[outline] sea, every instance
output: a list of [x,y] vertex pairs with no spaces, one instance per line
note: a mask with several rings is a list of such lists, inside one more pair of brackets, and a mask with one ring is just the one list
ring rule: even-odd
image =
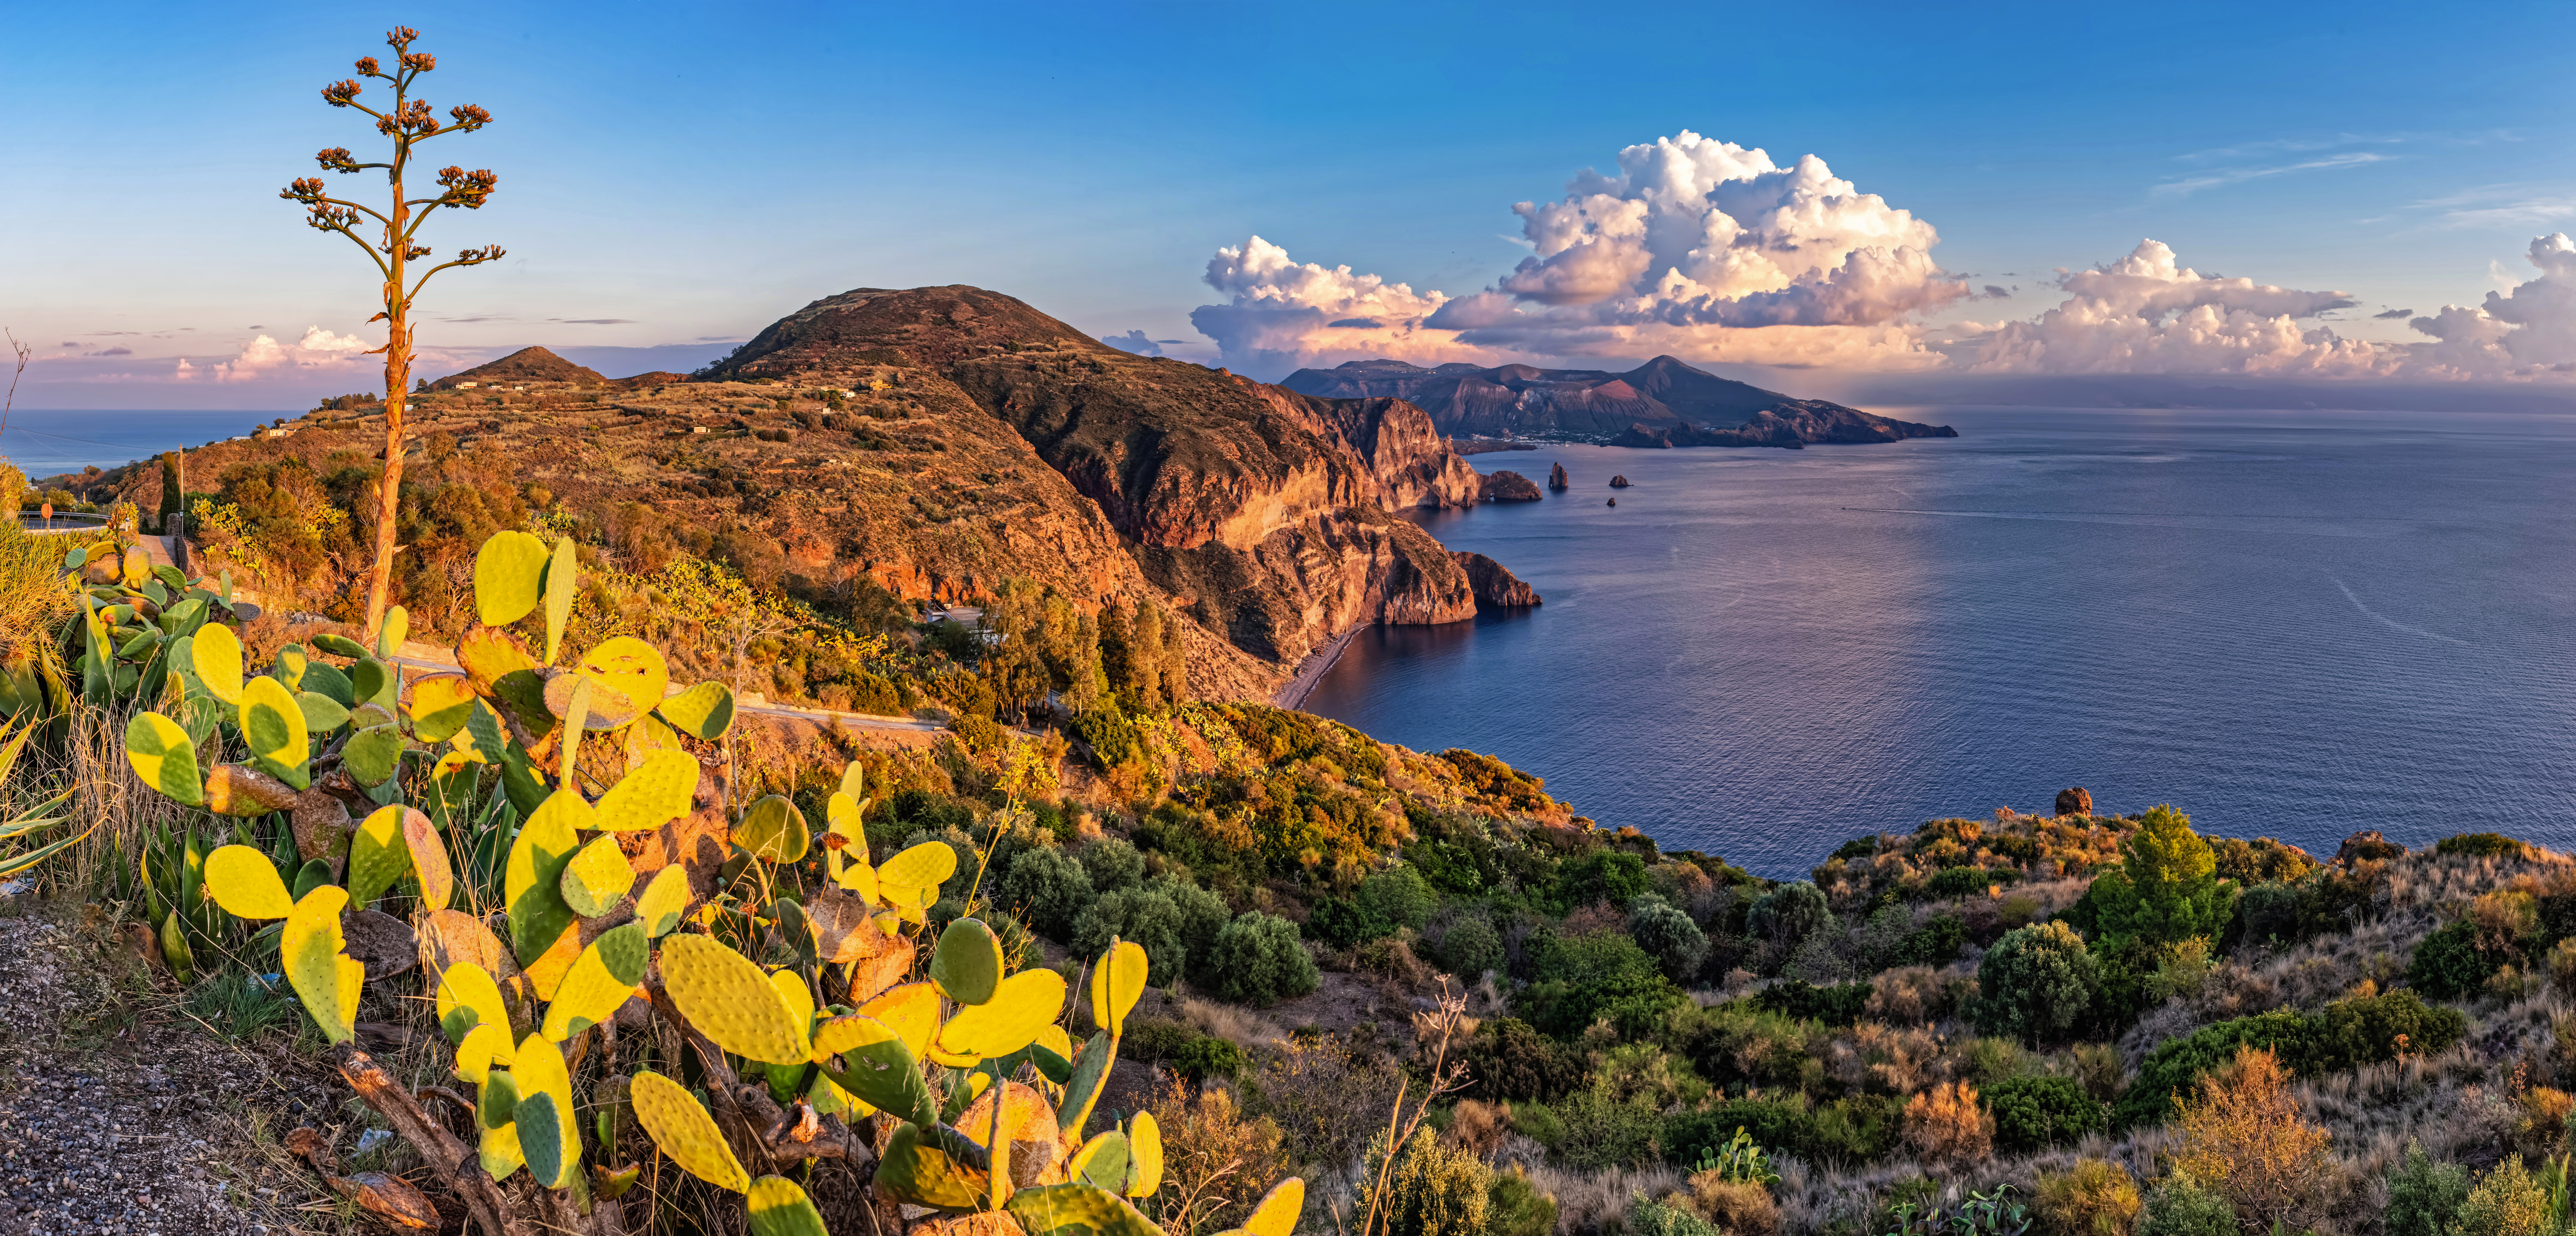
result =
[[282,417],[293,420],[301,411],[39,410],[13,409],[0,430],[0,454],[32,478],[45,478],[94,466],[107,468],[174,449],[193,448],[242,435]]
[[1544,604],[1441,626],[1373,627],[1356,638],[1304,702],[1307,708],[1415,749],[1467,748],[1503,757],[1604,827],[1635,825],[1668,849],[1701,849],[1773,878],[1803,874],[1847,839],[1946,818],[2049,810],[2061,788],[2085,786],[2099,811],[2129,813],[2170,802],[2207,834],[2274,837],[2325,855],[2365,828],[2413,846],[2465,831],[2496,831],[2563,848],[2576,839],[2576,418],[2468,413],[2164,411],[1951,407],[1885,411],[1958,428],[1960,438],[1804,449],[1626,449],[1579,445],[1475,456],[1480,471],[1568,469],[1572,488],[1545,500],[1418,516],[1448,547],[1490,554],[1542,593]]

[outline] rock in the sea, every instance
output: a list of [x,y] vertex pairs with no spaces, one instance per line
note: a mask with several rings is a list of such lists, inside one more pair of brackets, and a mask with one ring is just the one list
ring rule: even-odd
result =
[[1542,598],[1527,584],[1519,579],[1500,563],[1485,555],[1468,551],[1451,551],[1451,556],[1465,571],[1477,600],[1484,603],[1509,606],[1528,606],[1542,604]]
[[1569,477],[1561,463],[1553,463],[1551,469],[1548,484],[1549,489],[1559,491],[1567,490],[1570,485]]
[[2094,810],[2093,801],[2088,791],[2082,787],[2073,787],[2059,792],[2055,801],[2055,814],[2060,817],[2076,816],[2090,817]]
[[2379,830],[2364,830],[2351,835],[2343,841],[2334,860],[2340,864],[2358,861],[2381,860],[2402,856],[2408,852],[2403,845],[2388,841]]
[[1608,484],[1613,488],[1621,488],[1630,487],[1630,482],[1622,475],[1615,475]]
[[1538,501],[1544,497],[1537,484],[1524,475],[1508,470],[1499,470],[1482,477],[1480,500],[1486,502]]

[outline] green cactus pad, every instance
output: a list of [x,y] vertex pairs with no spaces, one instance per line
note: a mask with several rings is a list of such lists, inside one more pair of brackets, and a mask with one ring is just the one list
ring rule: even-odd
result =
[[1126,1015],[1141,997],[1148,973],[1148,960],[1144,949],[1135,942],[1114,939],[1096,964],[1090,979],[1090,992],[1094,1024],[1109,1030],[1113,1037],[1121,1032]]
[[308,733],[327,734],[334,732],[348,721],[349,713],[346,707],[325,693],[306,690],[297,693],[295,697]]
[[775,863],[792,863],[802,859],[811,847],[810,831],[802,814],[787,797],[772,794],[761,799],[750,807],[732,833],[732,841],[756,857]]
[[918,1124],[908,1123],[897,1126],[878,1165],[873,1183],[899,1201],[960,1213],[973,1211],[985,1197],[986,1183],[982,1174],[970,1171],[930,1143]]
[[[896,1028],[865,1014],[848,1014],[825,1021],[815,1032],[813,1054],[835,1084],[861,1100],[900,1119],[923,1125],[936,1124],[939,1108],[925,1085],[915,1057]],[[844,1062],[845,1068],[834,1069],[827,1063],[836,1056]]]
[[584,950],[556,990],[541,1032],[546,1039],[562,1042],[607,1019],[632,996],[645,971],[649,944],[642,925],[630,921],[601,935]]
[[440,978],[435,999],[435,1012],[443,1031],[452,1043],[461,1045],[468,1033],[477,1026],[499,1026],[506,1035],[509,1028],[506,1002],[493,976],[480,965],[472,962],[459,962],[448,967]]
[[348,870],[348,895],[353,905],[363,908],[370,905],[411,869],[411,854],[402,832],[405,807],[393,804],[370,813],[352,834]]
[[1105,1028],[1092,1036],[1075,1056],[1070,1079],[1064,1085],[1064,1095],[1058,1109],[1060,1131],[1069,1136],[1078,1135],[1105,1089],[1116,1054],[1116,1043]]
[[485,626],[500,627],[517,621],[535,610],[541,599],[541,582],[550,553],[544,543],[533,535],[512,530],[499,532],[487,540],[478,551],[475,570],[475,595],[479,620]]
[[324,633],[311,637],[314,647],[325,653],[354,660],[368,656],[366,648],[356,641],[334,633]]
[[312,661],[305,666],[296,685],[299,692],[317,693],[327,697],[344,708],[354,706],[358,701],[354,682],[337,667],[326,662]]
[[581,847],[576,830],[593,828],[591,807],[577,792],[567,789],[554,792],[530,815],[512,846],[505,868],[505,894],[514,952],[522,966],[534,965],[574,922],[576,915],[559,890],[564,870]]
[[293,889],[293,895],[298,902],[314,889],[332,883],[335,877],[330,860],[317,858],[303,863],[299,870]]
[[565,902],[575,914],[585,918],[595,918],[615,908],[633,886],[635,874],[615,837],[603,835],[584,845],[564,868],[559,884],[559,890]]
[[723,1049],[749,1059],[778,1064],[801,1064],[811,1056],[806,1026],[799,1024],[761,967],[708,935],[682,934],[665,937],[660,952],[664,988],[676,1008],[693,1026]]
[[659,702],[656,712],[679,732],[704,741],[715,741],[729,730],[734,720],[735,702],[730,688],[719,682],[706,682]]
[[649,938],[658,939],[676,928],[687,910],[691,895],[686,869],[674,864],[657,872],[638,900],[637,915]]
[[497,1182],[504,1181],[526,1163],[514,1118],[519,1096],[514,1076],[510,1071],[494,1068],[488,1070],[478,1090],[478,1123],[481,1133],[478,1150],[479,1166]]
[[352,778],[362,786],[373,788],[390,779],[398,769],[406,744],[398,726],[380,725],[357,731],[342,747],[342,759]]
[[472,681],[463,674],[440,674],[415,679],[411,682],[409,711],[416,735],[424,742],[446,741],[466,726],[477,698]]
[[762,1176],[751,1184],[747,1196],[748,1217],[753,1236],[830,1236],[821,1217],[801,1187],[781,1176]]
[[189,806],[203,803],[202,781],[190,735],[176,722],[156,712],[138,713],[128,724],[125,744],[128,761],[144,784],[164,796]]
[[280,938],[280,964],[309,1015],[332,1043],[354,1039],[354,1020],[364,975],[363,965],[345,955],[340,915],[350,902],[346,890],[328,884],[310,892],[292,908]]
[[1016,1190],[1004,1208],[1030,1236],[1157,1236],[1161,1229],[1110,1190],[1079,1180],[1069,1183]]
[[663,1153],[682,1169],[716,1187],[743,1194],[752,1182],[722,1133],[702,1104],[680,1084],[658,1073],[643,1070],[632,1078],[628,1095],[638,1119]]
[[238,714],[239,730],[252,755],[254,766],[300,791],[309,785],[309,743],[305,717],[295,697],[275,678],[264,676],[250,680],[241,687]]
[[974,1007],[992,1000],[1001,984],[1004,964],[1000,942],[989,926],[972,917],[956,919],[942,932],[927,975],[953,1002]]
[[555,1043],[533,1033],[517,1044],[510,1073],[521,1094],[512,1117],[518,1128],[520,1148],[533,1178],[548,1188],[567,1188],[579,1166],[581,1147],[568,1069]]
[[228,913],[243,919],[257,921],[284,918],[292,914],[295,904],[270,857],[256,848],[244,845],[229,845],[218,848],[206,857],[203,875],[205,892]]
[[697,760],[686,752],[674,750],[654,751],[600,798],[596,806],[597,827],[612,832],[649,831],[689,813],[701,771]]
[[349,674],[354,701],[360,705],[374,703],[389,709],[396,703],[396,676],[388,665],[368,657],[359,661],[351,667]]
[[269,675],[276,678],[291,692],[304,690],[303,675],[310,661],[300,645],[289,644],[279,648]]
[[1075,1180],[1115,1192],[1121,1190],[1129,1174],[1130,1146],[1124,1133],[1113,1129],[1094,1136],[1077,1149],[1067,1162],[1067,1173]]

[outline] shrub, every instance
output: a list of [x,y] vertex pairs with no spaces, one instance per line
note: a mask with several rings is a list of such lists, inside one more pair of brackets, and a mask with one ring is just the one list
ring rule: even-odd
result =
[[1648,894],[1632,900],[1629,919],[1629,934],[1653,958],[1666,977],[1676,982],[1685,982],[1697,972],[1708,952],[1708,938],[1688,915],[1660,897]]
[[1904,1107],[1903,1141],[1921,1160],[1958,1167],[1979,1162],[1992,1155],[1994,1119],[1980,1103],[1977,1090],[1965,1082],[1946,1082],[1915,1095]]
[[1212,1078],[1233,1079],[1246,1070],[1249,1061],[1242,1048],[1230,1040],[1215,1036],[1203,1035],[1192,1039],[1164,1057],[1164,1061],[1176,1072],[1193,1084],[1202,1083]]
[[2410,1140],[2400,1166],[2388,1176],[2388,1201],[2384,1214],[2385,1236],[2447,1236],[2471,1188],[2466,1170],[2457,1164],[2432,1161],[2418,1141]]
[[1016,855],[1002,884],[1003,902],[1020,907],[1031,926],[1041,934],[1059,941],[1068,941],[1077,918],[1088,908],[1094,897],[1092,881],[1080,862],[1055,847],[1037,847]]
[[1133,889],[1102,893],[1076,919],[1070,944],[1078,954],[1096,955],[1108,948],[1112,938],[1134,942],[1145,950],[1149,964],[1148,983],[1161,988],[1187,973],[1188,959],[1183,936],[1184,916],[1168,895],[1156,889]]
[[1219,1230],[1239,1225],[1262,1194],[1262,1183],[1293,1169],[1282,1149],[1283,1135],[1277,1124],[1266,1118],[1247,1118],[1239,1111],[1233,1092],[1221,1086],[1204,1091],[1174,1080],[1155,1096],[1152,1108],[1164,1148],[1165,1176],[1160,1215],[1181,1232]]
[[2467,1016],[2457,1009],[2427,1006],[2413,991],[2399,991],[2382,996],[2352,998],[2331,1003],[2306,1023],[2304,1036],[2289,1064],[2302,1075],[2338,1072],[2395,1058],[2402,1035],[2407,1055],[2432,1055],[2447,1049],[2467,1032]]
[[2135,938],[2151,943],[2172,944],[2199,935],[2212,935],[2224,926],[2228,909],[2215,873],[2216,861],[2212,848],[2189,827],[2189,818],[2164,804],[2145,812],[2139,826],[2123,844],[2122,866],[2097,878],[2087,891],[2102,934],[2112,940]]
[[1779,1228],[1779,1210],[1769,1190],[1760,1182],[1728,1179],[1716,1170],[1697,1172],[1690,1177],[1688,1194],[1674,1193],[1671,1201],[1685,1202],[1689,1210],[1731,1236],[1772,1236]]
[[2178,1121],[2179,1145],[2172,1158],[2176,1169],[2225,1197],[2239,1214],[2264,1225],[2283,1224],[2293,1230],[2314,1226],[2336,1172],[2325,1129],[2306,1123],[2288,1087],[2288,1075],[2272,1050],[2240,1045],[2231,1066],[2221,1075],[2201,1078],[2196,1096],[2184,1104]]
[[1553,1236],[1557,1223],[1557,1206],[1554,1198],[1539,1191],[1529,1179],[1525,1170],[1516,1165],[1509,1172],[1497,1172],[1489,1189],[1486,1236]]
[[1846,1163],[1866,1162],[1884,1156],[1898,1141],[1904,1119],[1905,1103],[1893,1097],[1855,1096],[1816,1106],[1802,1093],[1782,1099],[1735,1099],[1673,1114],[1662,1123],[1663,1150],[1668,1162],[1691,1166],[1724,1149],[1741,1129],[1768,1151],[1814,1162],[1830,1160]]
[[1440,959],[1449,972],[1471,982],[1488,971],[1500,969],[1506,961],[1505,946],[1490,920],[1480,915],[1467,915],[1450,924],[1440,940]]
[[2263,836],[2250,841],[2224,838],[2211,840],[2216,876],[2248,887],[2263,883],[2286,884],[2297,881],[2317,867],[2316,861],[2300,848]]
[[1755,1001],[1759,1007],[1790,1017],[1815,1020],[1833,1026],[1848,1026],[1859,1020],[1874,992],[1873,984],[1866,982],[1824,986],[1817,986],[1798,979],[1790,979],[1768,986],[1756,994]]
[[1679,1206],[1650,1201],[1641,1195],[1634,1200],[1627,1221],[1626,1230],[1629,1236],[1728,1236],[1725,1232],[1701,1218],[1689,1209]]
[[1824,895],[1812,882],[1797,881],[1780,886],[1756,899],[1749,910],[1747,924],[1748,930],[1763,938],[1784,944],[1798,943],[1834,919]]
[[2408,965],[2407,980],[2412,986],[2439,1000],[2459,999],[2479,990],[2501,965],[2478,950],[2476,924],[2463,918],[2432,932],[2417,947]]
[[1213,990],[1224,1000],[1264,1007],[1278,1000],[1313,993],[1320,981],[1316,965],[1301,940],[1296,926],[1286,920],[1260,911],[1250,911],[1229,922],[1216,935],[1210,967]]
[[1977,1006],[1979,1024],[1990,1032],[2010,1034],[2034,1043],[2060,1036],[2079,1021],[2089,1009],[2099,978],[2099,969],[2080,936],[2065,924],[2052,921],[2008,932],[1985,956],[1979,966],[1980,999]]
[[1981,868],[1970,866],[1959,866],[1940,869],[1925,883],[1924,890],[1929,896],[1943,898],[1967,896],[1980,893],[1997,881],[1997,877]]
[[2107,1109],[2072,1078],[2051,1076],[2012,1078],[1989,1086],[1983,1095],[1994,1119],[1996,1145],[2010,1151],[2031,1151],[2107,1128]]
[[1105,703],[1100,707],[1076,715],[1073,727],[1077,736],[1091,748],[1099,764],[1104,768],[1116,768],[1135,756],[1139,748],[1138,738],[1132,723],[1113,704]]
[[1392,925],[1419,929],[1425,924],[1436,905],[1436,896],[1418,872],[1409,866],[1400,866],[1374,872],[1361,881],[1352,898],[1365,913]]
[[1634,898],[1649,891],[1650,883],[1643,860],[1636,855],[1607,849],[1599,849],[1564,863],[1557,872],[1555,898],[1560,907],[1569,909],[1604,901],[1624,907]]
[[2299,891],[2281,883],[2262,883],[2249,886],[2239,898],[2236,907],[2236,937],[2244,941],[2256,944],[2293,941],[2300,936],[2302,898]]
[[2235,1209],[2225,1197],[2180,1174],[2168,1177],[2145,1199],[2136,1236],[2241,1236]]
[[2126,1169],[2100,1158],[2080,1158],[2067,1173],[2040,1172],[2034,1204],[2044,1236],[2130,1236],[2143,1206],[2136,1182]]
[[1207,986],[1215,980],[1216,940],[1233,916],[1222,898],[1186,879],[1166,876],[1152,881],[1148,888],[1169,898],[1179,915],[1179,935],[1187,957],[1188,971],[1194,982]]
[[1095,842],[1080,851],[1079,858],[1096,891],[1102,893],[1122,891],[1143,883],[1146,865],[1143,855],[1131,842],[1112,836]]
[[2141,1063],[2136,1077],[2115,1108],[2115,1117],[2122,1126],[2159,1122],[2175,1111],[2179,1098],[2187,1096],[2199,1078],[2231,1061],[2240,1045],[2269,1048],[2282,1044],[2296,1044],[2304,1034],[2304,1019],[2294,1011],[2278,1011],[2202,1027],[2188,1035],[2160,1042]]
[[1940,913],[1907,936],[1897,951],[1896,964],[1911,965],[1941,966],[1955,959],[1967,940],[1965,922],[1954,915]]
[[1394,932],[1396,925],[1364,908],[1354,897],[1326,897],[1316,903],[1304,926],[1305,933],[1340,948],[1348,948],[1387,936]]
[[2474,857],[2522,858],[2532,849],[2523,842],[2498,834],[2489,832],[2462,834],[2439,840],[2434,847],[2435,854]]
[[2546,1188],[2526,1170],[2521,1154],[2512,1154],[2481,1178],[2458,1207],[2456,1232],[2481,1236],[2555,1236],[2558,1229],[2552,1221],[2550,1201]]
[[1580,1057],[1563,1049],[1528,1024],[1514,1017],[1485,1020],[1460,1053],[1466,1069],[1469,1093],[1489,1101],[1518,1100],[1550,1100],[1583,1083],[1588,1066]]
[[1627,1016],[1651,1018],[1657,1011],[1688,999],[1666,982],[1652,959],[1626,934],[1607,931],[1569,938],[1550,935],[1543,938],[1534,967],[1535,983],[1520,996],[1526,1020],[1544,1032],[1560,1038],[1571,1038],[1590,1026],[1596,1018],[1626,1005]]

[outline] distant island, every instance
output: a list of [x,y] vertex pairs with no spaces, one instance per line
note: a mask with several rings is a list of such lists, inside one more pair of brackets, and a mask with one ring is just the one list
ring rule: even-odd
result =
[[1293,391],[1328,398],[1395,397],[1422,407],[1442,434],[1492,437],[1541,433],[1608,436],[1612,445],[1644,447],[1701,446],[1771,446],[1795,449],[1810,443],[1847,444],[1958,436],[1954,429],[1887,418],[1823,400],[1800,399],[1708,373],[1670,356],[1659,356],[1632,371],[1553,370],[1518,364],[1487,368],[1457,362],[1429,368],[1382,359],[1349,362],[1328,370],[1299,369],[1280,384]]

